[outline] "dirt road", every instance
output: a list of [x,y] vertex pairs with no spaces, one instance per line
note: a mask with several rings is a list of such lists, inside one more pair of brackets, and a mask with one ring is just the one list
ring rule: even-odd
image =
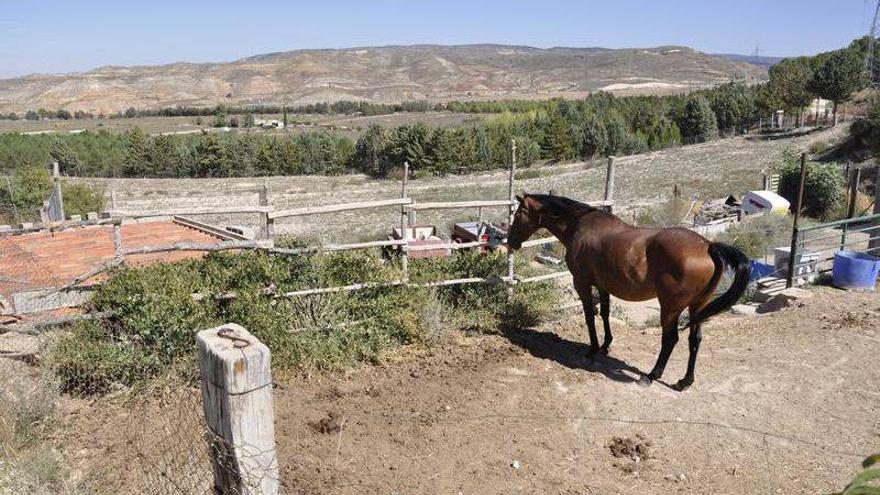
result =
[[[559,494],[658,493],[825,493],[843,487],[863,457],[880,449],[880,373],[874,364],[880,351],[880,296],[817,288],[808,305],[761,317],[720,317],[707,325],[694,388],[680,394],[659,383],[644,389],[634,382],[640,370],[650,369],[660,345],[658,331],[618,328],[611,356],[593,361],[585,359],[584,333],[579,315],[539,329],[492,336],[460,336],[440,347],[421,351],[410,350],[385,367],[363,367],[344,376],[317,378],[276,391],[276,427],[283,483],[291,493],[448,493],[452,494],[537,493]],[[687,345],[679,344],[663,380],[673,384],[684,372]]]

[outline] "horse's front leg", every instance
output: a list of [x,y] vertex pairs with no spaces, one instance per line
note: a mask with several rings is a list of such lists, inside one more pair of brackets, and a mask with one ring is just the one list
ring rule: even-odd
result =
[[661,349],[654,367],[648,375],[644,375],[640,378],[639,383],[644,386],[650,385],[653,381],[661,378],[673,350],[679,339],[678,331],[678,322],[683,309],[663,307],[663,303],[661,301],[661,316],[662,332]]
[[588,351],[588,356],[591,356],[600,351],[595,324],[595,306],[591,284],[583,283],[576,283],[575,288],[582,302],[590,343],[590,347]]
[[600,313],[602,318],[604,330],[604,341],[600,350],[603,354],[607,354],[610,346],[613,340],[613,337],[611,331],[609,317],[610,319],[610,296],[608,292],[602,289],[599,289],[600,305]]

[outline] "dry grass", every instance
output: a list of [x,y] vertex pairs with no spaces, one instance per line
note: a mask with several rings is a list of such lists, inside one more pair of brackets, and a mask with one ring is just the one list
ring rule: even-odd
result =
[[[618,158],[615,191],[616,211],[630,221],[639,209],[666,202],[676,184],[682,191],[683,197],[713,198],[754,189],[761,185],[762,172],[778,159],[785,148],[804,149],[815,140],[829,140],[846,131],[847,126],[798,137],[772,140],[729,138],[701,144]],[[87,179],[105,185],[107,190],[116,189],[119,209],[149,209],[160,208],[257,204],[259,188],[265,185],[269,191],[269,200],[276,208],[283,208],[391,198],[399,195],[400,185],[397,181],[372,179],[361,174],[338,177],[309,176],[229,179]],[[315,236],[325,242],[353,241],[380,237],[399,221],[399,209],[391,208],[279,220],[275,232]],[[516,183],[516,190],[547,191],[584,200],[601,199],[604,191],[605,173],[604,160],[594,162],[548,165],[529,169]],[[409,194],[419,202],[473,199],[503,199],[507,194],[507,171],[498,171],[471,175],[411,180]],[[417,223],[445,226],[453,221],[476,218],[477,212],[473,209],[459,211],[419,212]],[[205,216],[204,221],[226,224],[257,225],[258,215],[233,216]],[[506,219],[506,208],[485,209],[484,218],[497,222]]]

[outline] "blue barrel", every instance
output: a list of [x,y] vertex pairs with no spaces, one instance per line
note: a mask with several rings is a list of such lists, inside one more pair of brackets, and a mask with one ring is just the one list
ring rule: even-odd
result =
[[864,290],[873,291],[880,271],[880,259],[865,253],[843,250],[835,253],[833,262],[832,281],[834,286],[845,289]]
[[754,260],[751,260],[750,268],[750,282],[753,282],[762,278],[770,276],[775,272],[775,265],[769,264]]

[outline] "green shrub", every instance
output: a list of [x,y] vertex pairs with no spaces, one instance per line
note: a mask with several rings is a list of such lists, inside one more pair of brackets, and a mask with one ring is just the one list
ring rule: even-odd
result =
[[756,217],[746,217],[742,222],[731,225],[727,230],[716,237],[717,241],[733,245],[743,250],[751,259],[762,259],[770,248],[777,247],[785,247],[790,246],[792,222],[791,216],[774,215],[763,215]]
[[[434,339],[444,331],[441,325],[491,330],[503,325],[532,325],[545,315],[554,300],[553,284],[516,285],[509,299],[506,284],[473,284],[432,288],[391,286],[290,298],[270,298],[264,291],[271,286],[279,293],[317,287],[329,287],[365,282],[389,282],[400,277],[397,263],[366,252],[282,257],[260,252],[213,253],[203,258],[139,268],[120,269],[98,288],[88,307],[93,311],[112,311],[114,316],[101,322],[91,321],[76,324],[54,347],[47,360],[59,378],[64,391],[83,395],[98,394],[139,383],[165,373],[194,376],[195,332],[228,322],[241,324],[273,350],[273,365],[279,369],[336,369],[360,362],[378,362],[387,351],[401,345]],[[466,252],[447,259],[412,259],[410,274],[413,281],[433,281],[453,278],[501,276],[507,265],[503,255]],[[523,263],[518,272],[527,276],[531,270]],[[234,292],[233,298],[213,297]]]
[[[809,216],[824,219],[838,207],[843,199],[843,192],[845,181],[843,174],[838,165],[808,162],[805,179],[802,212]],[[795,207],[796,199],[800,177],[800,158],[793,150],[785,150],[781,163],[776,167],[780,174],[779,193],[791,202],[792,208]]]

